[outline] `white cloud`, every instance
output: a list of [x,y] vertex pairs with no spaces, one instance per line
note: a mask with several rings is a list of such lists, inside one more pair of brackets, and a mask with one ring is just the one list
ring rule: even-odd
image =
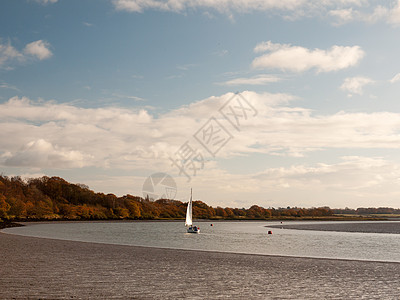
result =
[[4,162],[5,166],[31,167],[46,168],[71,168],[82,167],[89,164],[90,158],[75,150],[66,150],[57,146],[53,146],[50,142],[42,139],[38,139],[28,143],[21,149],[13,154],[8,156]]
[[363,11],[358,8],[353,8],[353,7],[341,9],[336,9],[329,11],[329,16],[333,17],[335,21],[334,22],[335,25],[342,25],[353,21],[357,21],[364,22],[372,24],[382,20],[386,22],[393,23],[391,20],[391,16],[394,12],[389,7],[385,7],[380,5],[378,5],[369,11]]
[[0,43],[0,67],[14,61],[20,61],[24,59],[24,56],[8,42],[9,43],[3,44]]
[[400,1],[398,0],[396,4],[388,13],[389,17],[388,18],[388,22],[395,25],[399,25],[400,23]]
[[390,83],[394,83],[400,81],[400,73],[397,73],[390,81]]
[[340,88],[343,90],[348,92],[350,96],[354,94],[361,95],[363,94],[363,89],[365,86],[374,82],[372,79],[364,77],[359,76],[359,77],[346,78],[344,82],[341,86]]
[[313,49],[309,49],[298,46],[293,46],[289,44],[280,44],[269,41],[258,44],[254,49],[255,53],[264,52],[268,52],[268,53],[258,57],[253,60],[252,65],[255,68],[270,69],[280,69],[285,71],[300,72],[306,71],[311,69],[315,69],[319,72],[327,72],[341,70],[356,65],[364,56],[364,51],[358,46],[332,46],[329,50]]
[[51,57],[52,53],[49,49],[50,45],[48,42],[41,40],[37,40],[39,41],[32,42],[26,45],[25,49],[24,50],[25,54],[34,56],[40,60],[43,60]]
[[289,44],[285,44],[273,43],[270,41],[265,41],[267,42],[262,42],[256,45],[255,49],[254,47],[254,52],[257,53],[259,53],[269,51],[277,51],[283,48],[289,48],[292,46]]
[[356,14],[352,8],[347,8],[349,9],[342,9],[332,10],[328,13],[332,16],[337,19],[337,20],[336,24],[339,25],[353,21],[355,18],[355,14]]
[[5,44],[0,43],[0,68],[4,68],[9,69],[13,67],[9,67],[15,64],[20,63],[25,62],[30,59],[35,58],[41,60],[47,59],[52,56],[52,52],[49,49],[51,45],[47,42],[42,40],[38,40],[27,44],[22,52],[13,47],[9,41]]
[[388,14],[390,14],[390,8],[387,8],[380,5],[378,5],[373,11],[372,13],[368,14],[360,14],[360,18],[368,23],[375,23],[381,20],[387,20],[388,18]]
[[[162,141],[158,142],[155,133],[156,129],[151,123],[152,117],[144,110],[135,111],[117,108],[86,109],[64,104],[58,104],[51,102],[35,103],[26,98],[13,97],[7,102],[0,105],[0,142],[0,153],[9,153],[6,158],[5,164],[15,166],[19,163],[26,167],[30,162],[34,168],[42,163],[44,167],[58,167],[70,164],[74,166],[83,166],[87,165],[103,167],[113,166],[128,167],[134,164],[134,159],[142,168],[165,148]],[[36,162],[33,157],[37,157]]]
[[386,5],[379,2],[374,6],[372,2],[362,6],[358,5],[347,7],[342,7],[334,8],[329,11],[329,16],[334,18],[335,20],[334,24],[341,25],[354,21],[364,22],[372,24],[380,21],[397,26],[400,24],[400,1],[397,0],[391,3],[388,1]]
[[259,76],[255,76],[248,78],[237,78],[223,82],[217,84],[230,86],[243,85],[264,85],[277,82],[281,80],[281,78],[275,76],[269,75],[257,75]]

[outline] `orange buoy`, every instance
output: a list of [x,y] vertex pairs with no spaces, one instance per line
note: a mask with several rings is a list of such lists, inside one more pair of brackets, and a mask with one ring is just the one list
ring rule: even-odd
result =
[[268,234],[272,234],[272,231],[268,231]]

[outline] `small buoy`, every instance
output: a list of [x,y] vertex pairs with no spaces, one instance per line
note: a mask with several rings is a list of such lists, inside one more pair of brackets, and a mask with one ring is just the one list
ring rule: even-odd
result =
[[213,226],[213,224],[210,224],[210,226]]
[[268,231],[268,234],[272,234],[272,231]]

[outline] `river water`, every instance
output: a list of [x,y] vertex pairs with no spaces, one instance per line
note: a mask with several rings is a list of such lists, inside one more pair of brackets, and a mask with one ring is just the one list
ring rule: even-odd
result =
[[[164,222],[158,221],[150,222],[122,221],[120,222],[64,222],[30,223],[26,226],[4,229],[6,233],[37,237],[100,243],[169,248],[240,253],[305,257],[379,261],[400,262],[400,246],[399,221],[385,222],[317,222],[272,222],[200,222],[196,223],[201,227],[201,234],[187,234],[183,222]],[[368,227],[370,232],[353,232],[357,226],[361,228]],[[333,228],[341,231],[329,231],[330,223]],[[396,230],[382,230],[382,226]],[[290,229],[284,229],[287,223]],[[306,230],[300,230],[304,225]],[[267,234],[270,229],[273,234]]]

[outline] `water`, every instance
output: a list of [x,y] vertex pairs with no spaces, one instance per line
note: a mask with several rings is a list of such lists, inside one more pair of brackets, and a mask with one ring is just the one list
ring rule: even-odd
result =
[[[361,232],[350,232],[303,230],[271,228],[265,226],[280,225],[280,222],[216,222],[212,227],[210,222],[201,222],[197,223],[201,228],[201,234],[187,234],[183,222],[60,222],[54,223],[34,223],[24,227],[7,228],[3,232],[21,235],[39,237],[79,241],[114,244],[212,251],[272,255],[342,259],[381,261],[400,262],[400,234]],[[356,224],[368,224],[369,228],[378,227],[383,223],[363,222],[335,222],[334,224],[341,224],[341,228],[352,227]],[[324,222],[290,222],[291,226],[313,224],[314,227],[319,224],[326,227],[330,223]],[[392,224],[400,226],[400,222],[386,222]],[[269,230],[273,230],[273,235],[267,234]]]

